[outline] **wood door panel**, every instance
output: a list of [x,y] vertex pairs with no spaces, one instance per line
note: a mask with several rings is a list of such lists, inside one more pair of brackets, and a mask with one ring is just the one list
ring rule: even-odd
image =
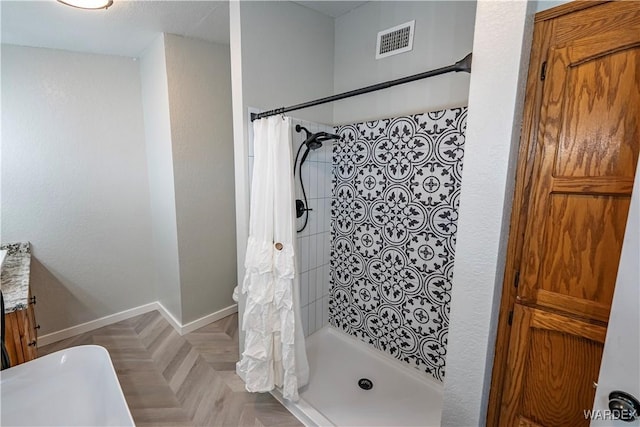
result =
[[566,194],[552,194],[549,199],[550,209],[547,225],[547,237],[541,260],[541,272],[536,288],[561,295],[565,295],[607,305],[611,304],[618,266],[617,260],[622,246],[630,199],[626,197],[598,196]]
[[[637,20],[628,28],[619,28],[609,33],[618,35],[613,39],[598,35],[588,36],[592,41],[598,39],[599,43],[583,45],[584,38],[549,50],[549,81],[543,95],[539,154],[536,159],[537,170],[528,217],[537,219],[526,226],[521,268],[522,284],[518,290],[519,300],[528,304],[540,304],[589,317],[596,312],[595,319],[601,320],[612,298],[633,179],[640,149],[640,47],[628,48],[630,43],[640,44],[640,12]],[[547,291],[543,300],[538,299],[538,290]],[[552,293],[559,295],[555,302]]]
[[597,380],[604,339],[606,334],[606,327],[589,323],[536,309],[515,304],[511,340],[511,350],[508,360],[508,370],[505,380],[500,424],[506,426],[522,425],[561,426],[589,426],[589,420],[585,420],[583,410],[591,408],[595,394],[593,382]]
[[626,28],[630,26],[636,25],[640,16],[640,10],[636,2],[630,1],[622,1],[607,3],[579,11],[579,13],[567,14],[556,19],[553,22],[555,26],[552,43],[554,45],[559,46],[598,34],[606,33],[621,28]]
[[574,66],[570,64],[566,73],[566,91],[574,96],[567,96],[562,116],[563,120],[562,134],[559,138],[555,167],[553,173],[554,177],[602,177],[609,176],[634,178],[638,148],[640,105],[640,46],[597,58]]
[[583,410],[591,408],[595,394],[593,382],[597,380],[603,348],[602,344],[578,336],[541,329],[533,328],[530,332],[528,351],[528,362],[523,380],[522,405],[520,415],[544,426],[568,426],[589,425],[589,420],[585,420]]
[[519,416],[517,426],[520,427],[544,427],[539,424],[534,422],[533,421],[522,416]]
[[562,193],[569,194],[571,193],[589,195],[617,195],[630,196],[633,186],[633,178],[611,177],[602,177],[597,179],[589,178],[560,178],[554,177],[551,182],[551,193]]

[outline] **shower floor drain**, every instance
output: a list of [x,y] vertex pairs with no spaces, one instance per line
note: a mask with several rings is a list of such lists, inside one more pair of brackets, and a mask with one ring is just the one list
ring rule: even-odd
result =
[[358,382],[358,386],[362,389],[365,390],[369,390],[373,388],[373,382],[369,379],[365,378],[361,378]]

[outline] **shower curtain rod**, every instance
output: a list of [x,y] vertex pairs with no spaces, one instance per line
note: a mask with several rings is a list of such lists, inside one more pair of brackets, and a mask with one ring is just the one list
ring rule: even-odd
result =
[[251,113],[251,121],[270,116],[281,114],[292,111],[311,107],[371,92],[414,81],[451,72],[471,72],[472,53],[469,53],[466,57],[452,65],[397,79],[368,86],[358,89],[302,103],[287,107],[283,107],[259,113]]

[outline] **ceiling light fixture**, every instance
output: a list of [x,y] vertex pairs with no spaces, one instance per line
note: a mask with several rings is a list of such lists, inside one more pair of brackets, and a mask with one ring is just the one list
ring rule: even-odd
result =
[[97,10],[98,9],[107,9],[113,4],[113,0],[56,0],[60,3],[73,7],[83,9]]

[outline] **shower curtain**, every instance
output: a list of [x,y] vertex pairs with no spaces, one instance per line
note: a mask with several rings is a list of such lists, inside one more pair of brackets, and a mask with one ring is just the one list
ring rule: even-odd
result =
[[254,167],[251,191],[249,236],[245,261],[245,275],[241,290],[246,297],[245,310],[242,319],[242,327],[245,332],[245,348],[236,370],[246,383],[246,389],[251,392],[267,392],[277,386],[282,388],[283,397],[294,401],[298,399],[298,388],[307,384],[309,372],[302,329],[298,277],[296,273],[294,195],[291,137],[291,121],[289,117],[274,116],[254,121]]

